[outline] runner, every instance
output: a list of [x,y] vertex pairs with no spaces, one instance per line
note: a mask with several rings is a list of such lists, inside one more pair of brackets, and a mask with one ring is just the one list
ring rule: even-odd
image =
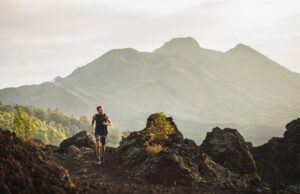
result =
[[[96,155],[97,161],[96,163],[100,165],[102,163],[104,163],[105,143],[105,140],[107,136],[108,132],[107,130],[107,126],[112,126],[112,123],[110,119],[104,111],[104,107],[102,106],[97,106],[97,109],[98,113],[94,115],[93,114],[92,123],[92,133],[96,134],[95,135],[96,143]],[[96,123],[95,129],[94,130],[94,125],[95,121]]]

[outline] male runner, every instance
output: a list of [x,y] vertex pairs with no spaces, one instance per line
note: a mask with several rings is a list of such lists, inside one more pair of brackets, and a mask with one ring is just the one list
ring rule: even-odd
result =
[[[105,140],[108,133],[107,128],[107,126],[112,126],[112,123],[106,113],[104,113],[104,107],[102,106],[97,106],[97,109],[98,113],[94,115],[93,114],[92,123],[92,133],[96,134],[95,135],[96,141],[96,153],[97,161],[96,163],[100,165],[100,164],[104,162],[105,144]],[[96,123],[95,129],[94,130],[94,125],[95,121]]]

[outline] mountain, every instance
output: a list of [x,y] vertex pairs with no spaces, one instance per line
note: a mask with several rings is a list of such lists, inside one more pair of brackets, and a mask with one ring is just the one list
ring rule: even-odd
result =
[[115,125],[124,130],[136,130],[142,126],[145,119],[149,113],[162,111],[173,116],[176,122],[186,136],[195,139],[198,143],[204,138],[206,131],[215,126],[239,128],[244,137],[256,144],[260,144],[273,135],[281,135],[284,124],[297,116],[300,110],[300,75],[290,71],[247,45],[239,44],[225,52],[202,48],[195,39],[188,37],[183,38],[174,38],[152,52],[143,52],[130,48],[117,49],[111,50],[84,66],[77,68],[69,75],[63,78],[57,78],[50,82],[46,82],[39,85],[29,85],[16,88],[7,88],[0,90],[0,99],[5,103],[19,103],[25,105],[34,105],[44,107],[58,108],[64,112],[82,115],[91,115],[96,111],[95,106],[103,104],[107,112],[111,117]]

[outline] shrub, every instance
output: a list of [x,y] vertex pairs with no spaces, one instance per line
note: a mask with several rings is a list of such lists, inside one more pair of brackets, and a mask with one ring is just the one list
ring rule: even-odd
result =
[[157,113],[150,115],[147,121],[146,128],[146,129],[149,133],[149,142],[151,142],[163,140],[168,138],[174,132],[174,128],[170,122],[168,121],[166,115],[162,112],[158,112],[160,113]]
[[147,143],[146,148],[147,153],[152,154],[156,154],[161,152],[165,149],[159,144],[151,144],[153,145],[148,144]]

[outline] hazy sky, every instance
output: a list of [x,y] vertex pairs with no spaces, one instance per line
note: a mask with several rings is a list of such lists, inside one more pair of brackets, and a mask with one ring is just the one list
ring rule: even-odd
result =
[[165,42],[175,37],[181,37],[192,36],[198,41],[201,47],[224,51],[228,50],[239,43],[243,43],[255,49],[284,66],[294,71],[300,72],[300,0],[173,0],[46,0],[0,0],[0,88],[30,84],[35,84],[50,80],[59,75],[63,77],[71,73],[75,68],[86,64],[111,49],[116,48],[131,47],[143,51],[151,51],[160,46]]

